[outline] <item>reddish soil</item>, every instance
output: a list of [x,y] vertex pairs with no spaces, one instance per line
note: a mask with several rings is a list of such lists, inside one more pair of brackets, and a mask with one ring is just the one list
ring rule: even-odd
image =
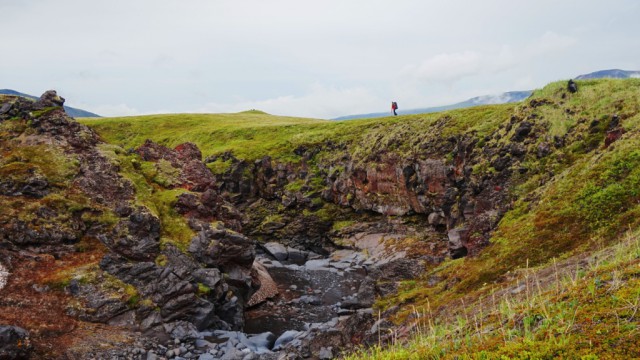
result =
[[94,244],[88,251],[69,253],[56,260],[52,255],[39,255],[22,252],[13,256],[9,277],[6,286],[0,290],[0,324],[20,326],[30,332],[30,343],[33,347],[33,359],[71,359],[78,358],[78,350],[100,349],[114,344],[113,340],[118,340],[124,337],[124,331],[107,325],[84,322],[69,316],[66,310],[69,305],[79,301],[56,287],[55,283],[62,280],[61,275],[78,267],[97,264],[106,250]]

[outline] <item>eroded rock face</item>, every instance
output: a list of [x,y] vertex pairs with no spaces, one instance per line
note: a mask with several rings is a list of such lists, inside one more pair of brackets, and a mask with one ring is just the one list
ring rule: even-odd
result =
[[153,260],[159,255],[159,246],[161,225],[159,219],[155,216],[145,207],[138,207],[130,211],[126,211],[129,215],[121,219],[113,229],[110,234],[99,234],[99,239],[113,251],[126,257],[135,260]]
[[[200,330],[213,326],[220,326],[227,329],[239,327],[243,324],[225,324],[215,314],[216,306],[220,298],[224,296],[227,288],[225,283],[221,281],[221,273],[216,269],[202,269],[199,265],[176,249],[171,247],[165,250],[164,254],[168,260],[166,265],[160,266],[152,262],[131,262],[122,256],[114,255],[108,255],[103,258],[100,264],[102,269],[123,281],[135,286],[142,298],[151,300],[155,305],[159,307],[159,311],[148,311],[142,307],[135,312],[140,320],[141,330],[148,330],[165,323],[180,320],[191,322]],[[199,293],[198,283],[207,284],[210,291],[207,295]]]
[[55,90],[49,90],[41,95],[40,99],[36,102],[35,106],[42,108],[55,106],[58,107],[62,107],[65,101],[65,99],[59,96]]
[[[212,328],[229,330],[242,328],[245,304],[258,286],[253,282],[251,271],[255,254],[254,241],[232,230],[241,230],[241,214],[218,193],[214,177],[202,161],[202,154],[195,144],[183,144],[172,150],[150,142],[139,148],[138,153],[146,160],[156,162],[160,171],[167,171],[167,180],[161,185],[165,188],[181,187],[190,191],[177,199],[176,210],[186,218],[196,234],[193,240],[193,253],[168,244],[159,245],[164,225],[154,211],[137,201],[133,185],[119,173],[121,163],[104,155],[97,133],[66,116],[62,107],[64,100],[54,92],[47,92],[36,102],[15,97],[0,105],[0,121],[13,121],[6,143],[2,143],[3,156],[0,160],[0,172],[13,175],[0,177],[0,195],[11,204],[11,210],[0,212],[0,247],[18,261],[29,258],[31,252],[44,256],[65,257],[83,240],[98,239],[104,249],[93,253],[103,258],[85,260],[93,266],[80,269],[69,267],[69,274],[79,273],[93,280],[81,282],[72,277],[64,287],[65,292],[78,300],[78,304],[68,308],[68,314],[85,321],[99,322],[165,336],[181,326],[175,324],[190,324],[196,329]],[[38,285],[41,291],[51,291],[47,286]],[[112,288],[120,287],[120,292],[114,296]],[[6,153],[18,155],[4,159]],[[128,295],[123,294],[123,286],[127,289]]]
[[[425,219],[446,240],[448,231],[460,227],[468,229],[450,245],[452,255],[458,257],[476,253],[487,244],[491,232],[502,215],[510,205],[508,191],[513,164],[524,156],[527,151],[524,144],[536,133],[532,123],[514,117],[510,126],[514,127],[515,138],[500,148],[476,148],[477,139],[472,133],[444,139],[413,158],[401,158],[391,152],[372,154],[367,162],[353,160],[347,149],[335,149],[345,154],[337,160],[318,162],[323,184],[321,193],[314,193],[318,188],[317,175],[308,170],[305,159],[297,165],[278,163],[267,156],[251,164],[234,158],[232,154],[223,154],[223,160],[232,162],[229,171],[218,177],[221,188],[228,199],[252,212],[254,207],[283,212],[266,203],[276,204],[288,211],[294,210],[312,212],[317,208],[318,199],[312,196],[319,194],[323,200],[357,212],[372,212],[387,216],[401,216],[424,213]],[[326,234],[332,223],[309,223],[310,216],[279,216],[266,219],[259,223],[245,224],[249,232],[264,236],[269,242],[283,238],[287,245],[311,249],[305,239],[311,239],[316,245],[326,243]],[[479,177],[474,174],[472,167],[483,156],[495,170],[496,174]],[[329,149],[304,149],[299,151],[304,158],[311,158],[320,151],[329,151]]]
[[167,187],[181,187],[198,192],[202,192],[208,189],[216,189],[216,180],[211,172],[202,161],[202,154],[195,144],[189,143],[181,144],[173,150],[155,143],[148,139],[144,144],[135,150],[141,157],[144,161],[152,161],[157,163],[162,160],[167,162],[175,169],[179,171],[175,183],[169,183]]
[[30,358],[32,347],[29,338],[29,333],[25,330],[19,327],[13,326],[0,325],[0,359],[15,360],[22,360]]

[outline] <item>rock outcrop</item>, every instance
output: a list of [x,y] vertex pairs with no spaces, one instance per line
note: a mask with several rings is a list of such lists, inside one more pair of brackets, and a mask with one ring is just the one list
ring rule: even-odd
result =
[[32,347],[30,343],[28,332],[20,327],[0,325],[0,359],[17,360],[29,359],[31,355]]
[[[36,102],[16,97],[3,97],[0,106],[0,121],[6,130],[1,134],[0,195],[4,210],[0,210],[0,258],[8,258],[15,265],[38,254],[64,259],[76,257],[79,264],[66,270],[65,274],[41,274],[41,278],[61,279],[64,291],[79,301],[67,313],[81,320],[105,323],[157,335],[169,336],[175,324],[182,322],[199,329],[240,330],[243,325],[245,304],[259,285],[251,274],[256,249],[254,241],[236,232],[241,230],[241,214],[218,194],[215,178],[202,161],[200,150],[189,142],[171,150],[149,141],[137,149],[138,159],[121,149],[107,147],[92,130],[68,117],[62,107],[65,100],[49,90]],[[141,195],[133,182],[121,173],[128,171],[135,178],[146,180],[146,188],[156,192],[167,191],[172,207],[160,209]],[[28,348],[9,348],[7,344],[22,341],[26,333],[3,326],[1,349],[17,360]],[[85,258],[74,253],[92,239],[98,239],[100,250]],[[182,218],[179,230],[167,228],[176,224],[165,223],[167,210]],[[142,162],[156,167],[155,177],[147,178],[141,167]],[[178,232],[189,244],[183,245],[172,238],[171,231]],[[45,292],[54,291],[49,283],[37,283],[38,288]],[[36,337],[35,353],[44,355],[47,351],[38,346],[40,338]],[[174,194],[172,189],[183,189]]]

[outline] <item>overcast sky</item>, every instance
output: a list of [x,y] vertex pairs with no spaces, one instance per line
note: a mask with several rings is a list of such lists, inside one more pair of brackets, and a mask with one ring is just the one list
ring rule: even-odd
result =
[[542,87],[549,82],[603,69],[640,70],[640,0],[523,0],[443,1],[421,0],[315,0],[0,0],[0,87],[38,95],[48,89],[57,89],[69,105],[107,116],[175,112],[235,112],[256,108],[273,114],[325,118],[387,110],[394,99],[401,109],[451,104],[475,96]]

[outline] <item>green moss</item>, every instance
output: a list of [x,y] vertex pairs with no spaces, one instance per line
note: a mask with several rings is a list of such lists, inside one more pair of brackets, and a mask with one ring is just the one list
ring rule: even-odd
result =
[[155,165],[156,172],[151,180],[163,187],[168,188],[174,187],[180,183],[180,170],[172,166],[170,162],[164,159],[160,159]]
[[168,189],[164,187],[171,187],[178,183],[179,170],[172,167],[168,161],[162,159],[157,163],[142,161],[137,154],[128,155],[119,147],[105,146],[100,148],[103,154],[120,165],[120,174],[131,182],[135,190],[135,201],[138,205],[146,207],[151,213],[159,218],[161,223],[161,244],[173,244],[186,253],[191,240],[195,234],[188,225],[186,219],[175,211],[174,206],[178,196],[189,191],[181,188]]
[[140,295],[137,290],[134,286],[130,284],[126,284],[125,286],[124,284],[124,292],[126,295],[127,300],[127,305],[131,308],[133,308],[137,306],[140,300]]
[[167,255],[161,254],[155,259],[155,264],[159,266],[164,267],[167,265],[168,261]]
[[298,179],[297,179],[292,182],[288,183],[285,187],[285,190],[292,192],[299,192],[305,184],[304,180]]
[[357,222],[356,221],[350,220],[346,220],[342,221],[335,221],[332,226],[332,230],[334,231],[338,231],[350,226]]
[[206,296],[207,295],[211,292],[211,288],[201,283],[198,283],[198,295],[202,296]]
[[42,145],[34,146],[22,146],[13,150],[6,156],[0,159],[0,177],[7,178],[24,178],[36,174],[40,174],[46,178],[48,182],[54,186],[63,187],[69,184],[70,182],[78,172],[79,162],[75,156],[67,155],[59,148]]
[[196,233],[188,226],[186,219],[175,211],[174,205],[179,195],[188,191],[184,189],[175,189],[171,190],[159,190],[154,193],[149,200],[154,205],[161,222],[161,244],[170,243],[174,245],[186,253],[191,240]]
[[214,161],[206,164],[207,167],[211,170],[213,174],[220,175],[225,173],[231,167],[232,161],[231,159],[225,161],[220,158],[219,158]]

